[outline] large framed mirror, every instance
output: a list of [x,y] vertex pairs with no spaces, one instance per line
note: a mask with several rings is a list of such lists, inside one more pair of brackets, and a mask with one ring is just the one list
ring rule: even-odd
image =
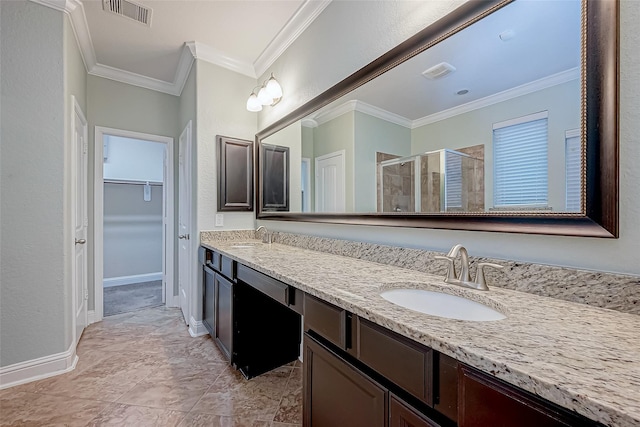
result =
[[[601,237],[618,237],[618,0],[525,0],[477,1],[471,0],[256,135],[257,218],[278,220]],[[261,157],[263,144],[289,147],[289,211],[265,209],[263,183],[259,182],[266,164]]]

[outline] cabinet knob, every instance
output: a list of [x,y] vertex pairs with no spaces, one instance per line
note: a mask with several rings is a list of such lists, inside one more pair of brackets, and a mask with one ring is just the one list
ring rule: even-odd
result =
[[186,234],[182,235],[182,234],[178,236],[178,239],[184,239],[189,240],[189,234]]

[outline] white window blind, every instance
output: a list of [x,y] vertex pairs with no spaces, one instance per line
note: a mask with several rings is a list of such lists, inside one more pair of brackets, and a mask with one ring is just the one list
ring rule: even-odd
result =
[[578,129],[571,131],[567,131],[565,135],[565,143],[566,195],[566,210],[569,212],[581,212],[581,173],[582,169],[581,142],[580,133]]
[[548,115],[545,111],[516,119],[494,124],[493,129],[494,175],[494,207],[533,206],[548,206]]
[[453,208],[462,208],[462,156],[447,150],[445,152],[445,187],[446,201],[445,210]]

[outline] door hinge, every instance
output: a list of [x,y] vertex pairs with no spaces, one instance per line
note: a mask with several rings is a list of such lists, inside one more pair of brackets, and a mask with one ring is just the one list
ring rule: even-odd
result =
[[87,154],[88,150],[88,144],[86,141],[83,145],[83,154]]
[[84,300],[88,300],[89,298],[88,288],[87,290],[85,287],[84,292]]

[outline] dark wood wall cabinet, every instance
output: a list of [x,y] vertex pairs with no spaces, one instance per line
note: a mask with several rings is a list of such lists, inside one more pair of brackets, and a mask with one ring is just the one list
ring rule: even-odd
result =
[[[554,427],[602,427],[602,425],[463,363],[315,296],[303,292],[212,250],[201,248],[200,259],[203,264],[203,323],[229,361],[248,378],[253,377],[299,358],[300,338],[304,330],[303,422],[304,427]],[[305,316],[303,330],[300,316]]]
[[216,137],[218,148],[218,211],[253,211],[253,145],[252,141],[245,140],[221,136]]

